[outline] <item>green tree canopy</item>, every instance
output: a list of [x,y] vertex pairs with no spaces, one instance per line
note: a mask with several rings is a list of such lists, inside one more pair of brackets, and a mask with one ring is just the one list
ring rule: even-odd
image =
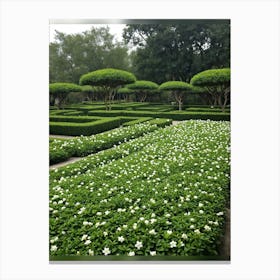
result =
[[139,81],[135,81],[137,82],[127,85],[126,87],[135,91],[135,93],[139,95],[141,103],[142,102],[144,102],[148,94],[153,93],[157,88],[158,90],[158,84],[155,83],[151,81],[141,80]]
[[193,86],[185,82],[179,81],[169,81],[164,83],[159,86],[159,90],[167,91],[171,92],[178,103],[179,107],[180,108],[178,108],[181,112],[183,103],[184,97],[184,95],[193,91]]
[[218,102],[223,112],[229,98],[230,88],[230,68],[224,68],[222,69],[212,69],[201,72],[197,74],[192,77],[191,82],[192,85],[201,87],[206,88],[208,92],[212,97],[215,106]]
[[69,93],[74,92],[81,92],[82,90],[82,88],[78,85],[71,83],[53,83],[49,84],[49,91],[57,100],[58,106],[60,109],[63,102],[66,98]]
[[82,75],[80,79],[80,85],[85,85],[100,86],[104,88],[104,98],[107,110],[111,110],[111,103],[116,93],[117,88],[120,86],[132,83],[136,81],[136,77],[131,73],[126,71],[117,69],[108,68],[106,69],[102,69],[98,70]]
[[187,20],[175,21],[163,20],[159,23],[151,24],[128,24],[123,33],[123,38],[138,47],[131,57],[133,64],[133,70],[139,79],[152,80],[158,83],[161,83],[167,80],[172,80],[189,81],[194,74],[207,69],[229,67],[230,63],[230,25],[228,20]]
[[78,83],[80,76],[85,73],[99,69],[111,67],[127,70],[129,69],[129,59],[127,46],[119,42],[114,42],[114,36],[110,34],[108,27],[103,27],[99,28],[92,28],[91,30],[80,33],[68,35],[64,33],[56,31],[55,42],[50,43],[49,48],[49,70],[50,82],[66,81],[69,82]]

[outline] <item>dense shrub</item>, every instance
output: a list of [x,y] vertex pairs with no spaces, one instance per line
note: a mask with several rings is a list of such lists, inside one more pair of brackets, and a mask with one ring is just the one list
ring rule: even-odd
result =
[[104,119],[101,119],[96,121],[83,123],[60,122],[50,122],[50,134],[65,135],[77,136],[84,135],[90,135],[95,134],[115,128],[119,126],[122,122],[121,118],[108,118]]
[[110,112],[104,111],[90,111],[89,110],[88,115],[95,116],[112,117],[123,116],[146,117],[159,118],[166,118],[176,120],[184,120],[195,119],[208,120],[206,119],[213,120],[230,120],[230,115],[229,113],[217,112],[193,112],[181,111],[162,112],[140,111],[115,110]]

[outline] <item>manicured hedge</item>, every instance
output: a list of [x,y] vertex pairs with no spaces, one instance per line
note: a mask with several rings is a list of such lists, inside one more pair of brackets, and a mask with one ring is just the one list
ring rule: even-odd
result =
[[139,111],[127,111],[123,110],[123,111],[114,110],[114,111],[107,112],[109,111],[90,111],[89,110],[88,115],[97,116],[109,117],[120,116],[126,116],[143,117],[162,118],[166,118],[176,120],[184,120],[195,119],[208,120],[206,119],[213,120],[230,120],[230,115],[229,113],[209,112],[188,112],[184,111],[180,112],[176,111],[166,112],[161,112]]
[[60,122],[50,122],[50,134],[65,135],[75,136],[86,135],[90,135],[95,134],[115,128],[119,126],[123,121],[119,118],[107,118],[105,119],[101,119],[96,121],[84,123],[80,123]]
[[[184,110],[191,112],[212,112],[210,113],[215,112],[221,112],[223,111],[219,108],[198,108],[200,107],[196,108],[190,107],[188,108],[187,108]],[[226,112],[228,112],[231,110],[227,109],[226,108]]]
[[67,116],[63,115],[65,116],[50,116],[49,119],[50,122],[66,122],[81,123],[92,122],[100,119],[101,117],[82,116]]
[[150,117],[141,117],[136,119],[123,123],[123,126],[128,126],[133,125],[144,122],[151,120],[153,119]]

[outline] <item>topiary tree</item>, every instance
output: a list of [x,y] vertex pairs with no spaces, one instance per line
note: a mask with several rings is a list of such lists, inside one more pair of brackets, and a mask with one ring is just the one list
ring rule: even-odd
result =
[[208,92],[211,96],[213,101],[213,105],[216,106],[218,103],[221,108],[223,112],[224,112],[226,104],[229,99],[230,89],[230,69],[228,68],[225,68],[221,69],[213,69],[204,71],[197,74],[193,76],[190,82],[192,85],[206,88]]
[[126,71],[110,68],[106,68],[108,69],[103,69],[94,71],[81,76],[80,81],[80,85],[84,85],[99,86],[104,89],[104,101],[106,106],[106,110],[111,110],[111,103],[117,90],[120,86],[132,83],[136,81],[136,77],[131,73]]
[[178,107],[179,111],[181,111],[185,94],[191,92],[192,92],[193,88],[191,85],[185,82],[179,81],[169,81],[160,85],[159,89],[164,91],[168,91],[172,93],[175,99],[178,103]]
[[150,81],[140,80],[142,81],[136,81],[135,83],[127,85],[126,87],[129,89],[133,90],[139,97],[140,102],[144,102],[148,94],[153,92],[154,90],[158,89],[158,84],[155,83]]
[[126,87],[122,87],[124,88],[119,88],[117,92],[119,94],[123,95],[125,99],[126,102],[130,101],[129,100],[129,95],[133,94],[134,92],[134,91]]
[[54,97],[57,101],[58,108],[61,109],[62,105],[62,104],[65,100],[68,94],[72,92],[81,92],[81,90],[82,90],[80,86],[72,83],[52,83],[50,84],[49,85],[49,90],[50,94],[54,96]]

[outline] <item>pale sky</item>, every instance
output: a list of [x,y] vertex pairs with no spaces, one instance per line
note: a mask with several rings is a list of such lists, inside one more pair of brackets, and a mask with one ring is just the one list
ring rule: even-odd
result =
[[68,34],[81,33],[86,30],[90,30],[92,26],[97,27],[95,28],[109,26],[111,35],[115,35],[115,40],[116,38],[119,42],[122,41],[122,31],[125,27],[125,24],[51,24],[49,25],[50,37],[50,42],[54,41],[55,30]]

